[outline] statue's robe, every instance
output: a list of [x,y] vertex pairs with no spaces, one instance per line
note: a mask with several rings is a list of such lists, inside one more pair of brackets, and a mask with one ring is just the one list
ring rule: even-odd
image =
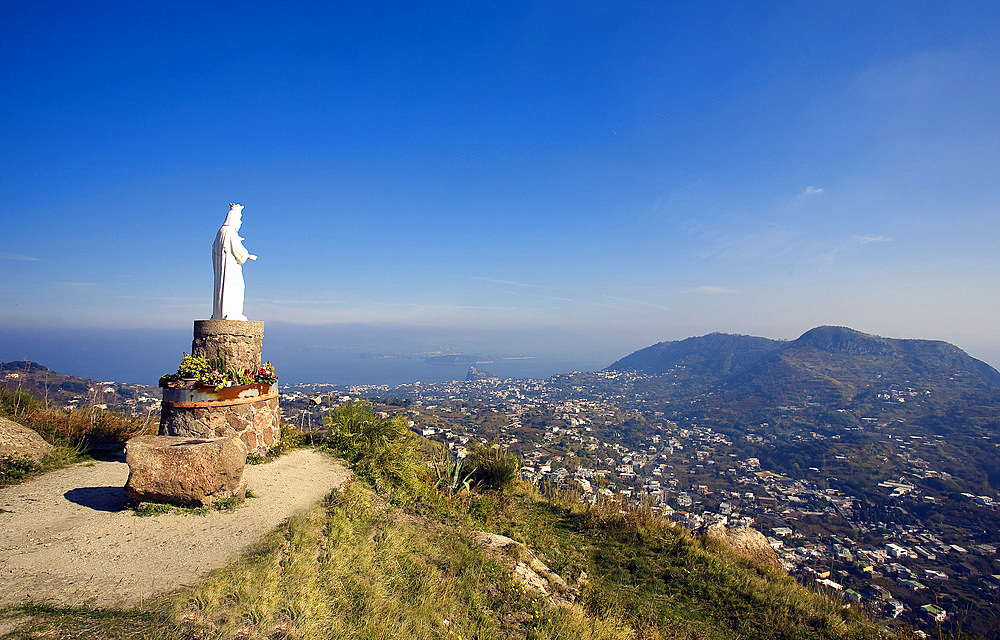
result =
[[235,227],[224,224],[220,229],[213,245],[213,261],[215,277],[214,284],[214,302],[212,319],[247,320],[243,312],[245,288],[242,266],[249,258],[249,253],[244,247]]

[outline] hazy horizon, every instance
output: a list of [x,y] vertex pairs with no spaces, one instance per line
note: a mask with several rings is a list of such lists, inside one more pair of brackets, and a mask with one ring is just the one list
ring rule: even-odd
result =
[[[425,363],[426,356],[443,354],[493,357],[495,361],[474,366],[499,377],[544,378],[563,372],[600,370],[634,351],[665,340],[679,340],[696,335],[671,337],[631,345],[634,340],[621,336],[602,345],[595,343],[597,332],[539,331],[530,336],[518,331],[521,341],[504,332],[478,332],[466,330],[376,326],[312,326],[266,323],[263,356],[276,365],[281,384],[309,383],[397,385],[416,381],[431,382],[465,378],[469,364],[452,365]],[[184,329],[8,329],[0,334],[0,362],[31,360],[63,374],[95,379],[154,385],[162,374],[174,371],[183,353],[191,350],[191,327]],[[1000,354],[987,355],[954,343],[970,355],[998,369]],[[813,327],[809,327],[792,336],[761,336],[791,340]],[[758,335],[747,331],[727,332]]]

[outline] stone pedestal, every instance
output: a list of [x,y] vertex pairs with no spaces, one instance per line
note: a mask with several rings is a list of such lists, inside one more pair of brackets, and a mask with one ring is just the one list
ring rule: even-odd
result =
[[195,438],[216,438],[226,436],[237,436],[244,442],[251,455],[264,455],[280,438],[280,411],[277,385],[256,384],[227,387],[217,391],[211,388],[179,389],[164,389],[159,434],[163,436],[185,436]]
[[220,354],[224,356],[229,368],[248,368],[255,369],[261,365],[262,342],[264,323],[260,321],[218,320],[195,320],[194,325],[194,334],[191,355],[212,358]]
[[[246,445],[249,454],[261,456],[267,453],[273,445],[280,441],[280,411],[277,385],[255,384],[226,387],[216,391],[211,387],[198,387],[193,382],[182,388],[164,388],[159,435],[208,439],[229,436],[236,436]],[[196,320],[194,324],[194,338],[192,344],[192,355],[210,358],[223,354],[229,369],[256,369],[260,366],[264,323],[256,321],[216,320]]]

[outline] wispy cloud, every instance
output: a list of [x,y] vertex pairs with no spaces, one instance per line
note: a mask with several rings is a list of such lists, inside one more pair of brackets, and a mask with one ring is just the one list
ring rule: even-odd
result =
[[40,261],[40,259],[36,257],[28,256],[17,254],[5,252],[0,252],[0,259],[6,260],[21,261]]
[[769,227],[757,231],[741,234],[726,234],[716,239],[708,237],[709,242],[714,240],[714,246],[701,257],[701,259],[717,258],[740,262],[783,257],[800,247],[803,240],[803,234],[799,231],[777,227]]
[[870,234],[863,236],[855,236],[854,239],[856,242],[862,245],[868,244],[876,242],[891,242],[892,238],[881,235],[876,235]]
[[536,287],[539,285],[535,285],[513,281],[483,277],[474,277],[473,279],[486,282],[490,282],[498,284],[502,284],[510,286],[531,287]]
[[605,295],[604,297],[609,299],[627,303],[640,305],[667,311],[671,309],[665,306],[653,303],[647,301],[613,296]]
[[734,289],[726,287],[704,285],[706,286],[700,286],[695,289],[695,292],[708,295],[720,295],[737,293],[738,291]]
[[855,249],[859,247],[874,243],[887,242],[892,242],[892,238],[882,235],[872,234],[861,236],[854,236],[851,243],[841,245],[833,248],[822,254],[823,260],[828,263],[834,263],[839,253],[846,250]]
[[87,287],[91,287],[96,286],[97,283],[91,282],[85,282],[63,281],[59,281],[55,283],[63,286],[78,288]]
[[578,302],[575,299],[557,296],[553,296],[516,291],[508,291],[504,291],[505,294],[544,299],[566,302]]
[[806,187],[802,193],[804,195],[814,195],[823,193],[825,191],[821,188],[810,185]]

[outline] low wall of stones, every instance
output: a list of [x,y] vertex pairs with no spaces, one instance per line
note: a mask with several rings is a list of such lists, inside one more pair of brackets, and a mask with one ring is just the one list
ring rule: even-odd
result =
[[211,389],[164,389],[159,432],[160,436],[184,436],[198,438],[216,438],[226,436],[238,436],[246,445],[250,455],[265,455],[274,444],[280,441],[280,412],[277,385],[244,385],[225,388],[217,392]]

